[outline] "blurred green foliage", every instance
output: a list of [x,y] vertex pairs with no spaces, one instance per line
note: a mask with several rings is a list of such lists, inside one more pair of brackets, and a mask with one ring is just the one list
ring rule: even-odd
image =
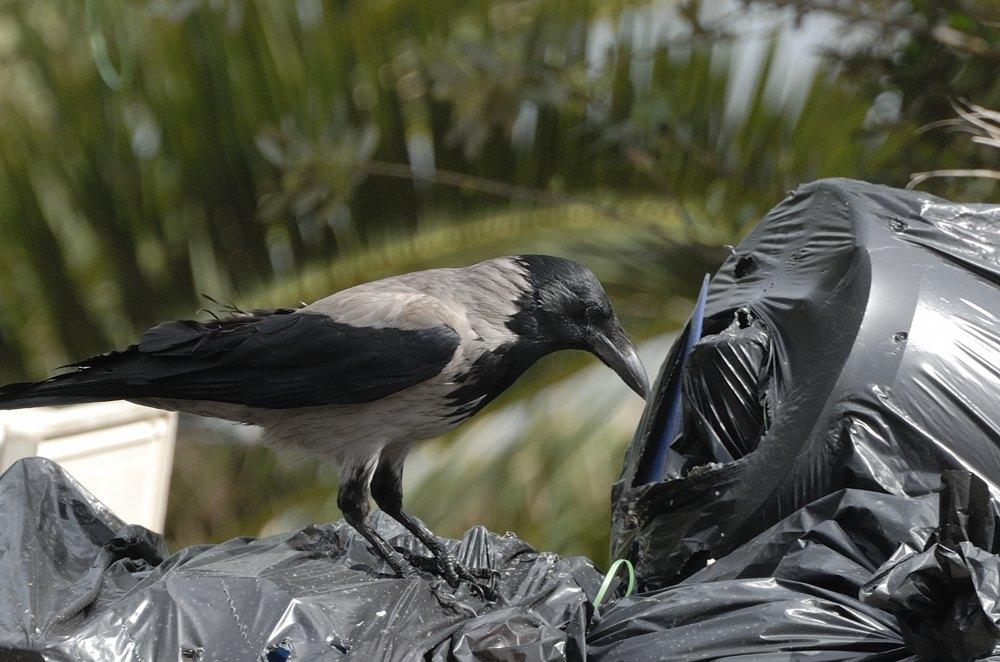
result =
[[[757,218],[799,182],[841,175],[905,186],[912,172],[943,167],[996,167],[997,155],[953,130],[925,126],[951,117],[954,100],[1000,107],[996,3],[928,0],[702,2],[377,0],[6,0],[0,4],[0,324],[0,380],[40,377],[55,365],[128,342],[146,326],[166,317],[195,315],[201,291],[246,307],[293,304],[372,278],[426,266],[456,265],[507,252],[546,251],[584,259],[606,283],[627,326],[643,338],[677,327],[698,281]],[[432,525],[453,534],[455,522],[505,523],[541,546],[603,558],[606,526],[597,526],[632,421],[598,435],[555,424],[550,402],[534,394],[540,385],[568,379],[586,360],[574,357],[545,361],[490,411],[521,411],[534,442],[488,464],[466,463],[413,485],[411,501]],[[167,533],[175,545],[258,532],[265,523],[334,517],[332,468],[273,455],[261,446],[207,441],[205,432],[184,437],[178,451]],[[797,34],[822,32],[829,56],[795,79]],[[996,183],[962,179],[930,182],[928,188],[956,198],[985,199]],[[503,491],[504,498],[458,500],[471,483],[483,497]],[[582,455],[561,474],[559,453]]]

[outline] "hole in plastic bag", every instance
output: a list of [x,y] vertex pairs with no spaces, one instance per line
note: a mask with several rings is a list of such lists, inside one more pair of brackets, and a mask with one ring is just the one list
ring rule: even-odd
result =
[[292,658],[293,652],[293,648],[290,640],[286,638],[277,644],[268,646],[260,658],[265,662],[286,662]]
[[771,339],[767,328],[747,305],[705,321],[703,334],[684,359],[680,354],[673,356],[672,381],[679,381],[679,425],[668,425],[669,421],[663,416],[654,424],[660,433],[651,435],[650,446],[644,453],[644,460],[662,445],[666,445],[660,472],[636,477],[650,476],[645,482],[692,477],[711,472],[754,452],[770,425],[772,416]]
[[669,473],[680,478],[706,473],[754,452],[769,423],[768,404],[771,381],[768,369],[771,343],[769,333],[748,307],[741,307],[736,312],[730,325],[718,333],[704,336],[689,357],[682,377],[683,421],[682,431],[671,448],[677,453]]
[[346,653],[349,652],[349,648],[346,642],[338,635],[332,634],[327,637],[326,641],[328,645],[342,653]]
[[755,319],[753,312],[747,307],[743,306],[738,309],[736,315],[737,322],[740,329],[747,329],[754,323]]
[[748,275],[753,272],[756,266],[754,258],[750,255],[739,257],[735,266],[734,273],[736,278],[740,279]]

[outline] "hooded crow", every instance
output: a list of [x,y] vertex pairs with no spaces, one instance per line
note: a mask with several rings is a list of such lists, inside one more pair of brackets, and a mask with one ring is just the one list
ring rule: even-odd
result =
[[66,366],[72,370],[40,382],[15,384],[0,388],[0,409],[5,409],[124,399],[151,406],[262,426],[270,440],[338,460],[342,469],[338,503],[345,518],[399,575],[405,570],[393,550],[368,522],[369,498],[412,533],[432,552],[438,572],[454,587],[462,579],[473,581],[430,530],[403,509],[401,479],[404,460],[413,443],[439,435],[467,420],[508,387],[536,360],[559,349],[588,350],[612,369],[641,397],[647,396],[648,380],[633,345],[614,314],[607,294],[589,268],[565,259],[536,254],[491,259],[465,268],[428,270],[392,277],[346,289],[302,308],[240,312],[212,321],[171,321],[148,330],[135,345]]

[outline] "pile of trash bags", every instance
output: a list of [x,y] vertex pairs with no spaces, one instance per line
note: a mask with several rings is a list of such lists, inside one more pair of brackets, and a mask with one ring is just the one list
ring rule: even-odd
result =
[[[110,661],[195,660],[201,662],[382,659],[474,660],[483,650],[499,649],[516,660],[581,659],[590,606],[602,577],[585,558],[563,559],[536,551],[512,535],[499,536],[477,527],[451,545],[457,557],[471,568],[496,570],[499,601],[488,604],[466,587],[455,590],[422,573],[400,580],[343,521],[258,540],[239,538],[221,544],[190,547],[168,556],[160,536],[138,526],[124,524],[55,464],[37,457],[16,463],[0,479],[0,542],[0,661],[17,649],[41,654],[23,660]],[[416,549],[419,544],[388,518],[379,518],[378,529],[389,541]]]
[[[492,574],[500,597],[490,603],[465,586],[455,590],[421,573],[398,579],[342,521],[259,540],[239,539],[167,553],[159,535],[122,522],[51,462],[22,460],[0,478],[0,660],[461,660],[845,660],[1000,660],[1000,206],[954,204],[925,194],[845,180],[824,180],[800,187],[762,220],[709,281],[689,323],[665,362],[613,492],[612,553],[635,564],[639,591],[632,596],[609,595],[595,605],[603,576],[588,560],[541,553],[515,537],[473,528],[450,548],[471,571]],[[386,517],[377,526],[392,543],[419,552],[419,544]]]

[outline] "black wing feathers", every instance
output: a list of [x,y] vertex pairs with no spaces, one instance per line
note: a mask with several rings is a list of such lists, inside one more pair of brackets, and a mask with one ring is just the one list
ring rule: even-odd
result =
[[262,408],[287,408],[371,402],[433,377],[450,361],[460,341],[456,332],[445,325],[419,330],[360,327],[339,323],[323,314],[278,309],[207,322],[187,321],[167,322],[147,331],[136,345],[72,365],[77,370],[31,385],[13,385],[0,390],[0,408],[92,400],[155,398],[216,401]]

